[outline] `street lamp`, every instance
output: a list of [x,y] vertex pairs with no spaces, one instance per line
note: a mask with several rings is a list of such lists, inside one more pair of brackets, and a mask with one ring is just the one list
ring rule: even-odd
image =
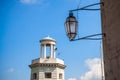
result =
[[87,10],[92,11],[101,10],[99,9],[93,9],[89,8],[89,7],[102,4],[103,6],[103,2],[99,3],[97,3],[86,6],[78,9],[74,9],[69,11],[69,15],[66,20],[65,23],[65,27],[66,33],[70,41],[81,40],[85,39],[90,40],[101,40],[101,38],[91,38],[93,37],[101,35],[105,35],[103,33],[91,35],[83,37],[76,39],[75,38],[78,32],[78,23],[77,19],[73,16],[73,12],[75,11],[82,10]]
[[[89,7],[102,4],[103,5],[104,5],[102,1],[101,3],[97,3],[86,6],[78,9],[74,9],[69,11],[69,15],[66,20],[65,23],[65,27],[66,33],[70,41],[83,40],[100,40],[103,38],[95,38],[95,37],[100,35],[105,36],[105,33],[95,34],[83,37],[79,38],[75,39],[77,38],[75,38],[78,32],[78,22],[74,15],[73,14],[74,11],[83,10],[87,10],[92,11],[101,10],[99,9],[93,9],[89,8]],[[102,62],[101,63],[101,68],[102,80],[105,79],[103,77],[103,73]]]
[[72,12],[70,12],[69,14],[69,18],[68,16],[65,23],[65,25],[67,35],[68,36],[70,40],[73,40],[76,36],[78,28],[78,22],[75,17],[74,17]]

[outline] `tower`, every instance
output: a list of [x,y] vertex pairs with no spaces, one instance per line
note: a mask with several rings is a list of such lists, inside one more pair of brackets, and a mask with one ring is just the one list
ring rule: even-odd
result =
[[49,37],[47,37],[40,40],[40,47],[41,45],[40,52],[40,58],[32,60],[32,62],[29,66],[31,69],[31,79],[29,80],[64,80],[64,70],[66,66],[64,65],[64,61],[60,59],[56,58],[56,40]]

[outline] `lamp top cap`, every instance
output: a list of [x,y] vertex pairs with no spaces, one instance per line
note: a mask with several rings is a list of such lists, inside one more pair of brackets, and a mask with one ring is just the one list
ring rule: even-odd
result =
[[56,40],[48,36],[40,40],[40,42],[45,41],[49,41],[56,42]]
[[73,14],[70,10],[69,15],[71,17],[73,17]]
[[66,18],[68,19],[72,18],[76,19],[74,15],[72,14],[74,13],[70,11],[69,14],[70,15]]

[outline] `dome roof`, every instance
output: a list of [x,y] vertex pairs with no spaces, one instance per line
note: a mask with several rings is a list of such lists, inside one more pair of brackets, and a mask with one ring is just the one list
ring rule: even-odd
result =
[[49,37],[46,37],[40,40],[40,42],[43,41],[52,41],[56,42],[56,40],[48,36]]

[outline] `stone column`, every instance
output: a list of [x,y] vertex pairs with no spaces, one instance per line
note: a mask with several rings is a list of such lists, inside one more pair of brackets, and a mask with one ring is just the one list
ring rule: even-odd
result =
[[56,58],[56,48],[54,44],[53,48],[54,46],[53,57]]
[[53,58],[53,45],[51,43],[50,48],[50,58]]
[[42,54],[43,56],[42,50],[42,46],[41,44],[40,51],[40,58],[44,58],[43,57]]
[[44,58],[46,58],[46,44],[44,44]]

